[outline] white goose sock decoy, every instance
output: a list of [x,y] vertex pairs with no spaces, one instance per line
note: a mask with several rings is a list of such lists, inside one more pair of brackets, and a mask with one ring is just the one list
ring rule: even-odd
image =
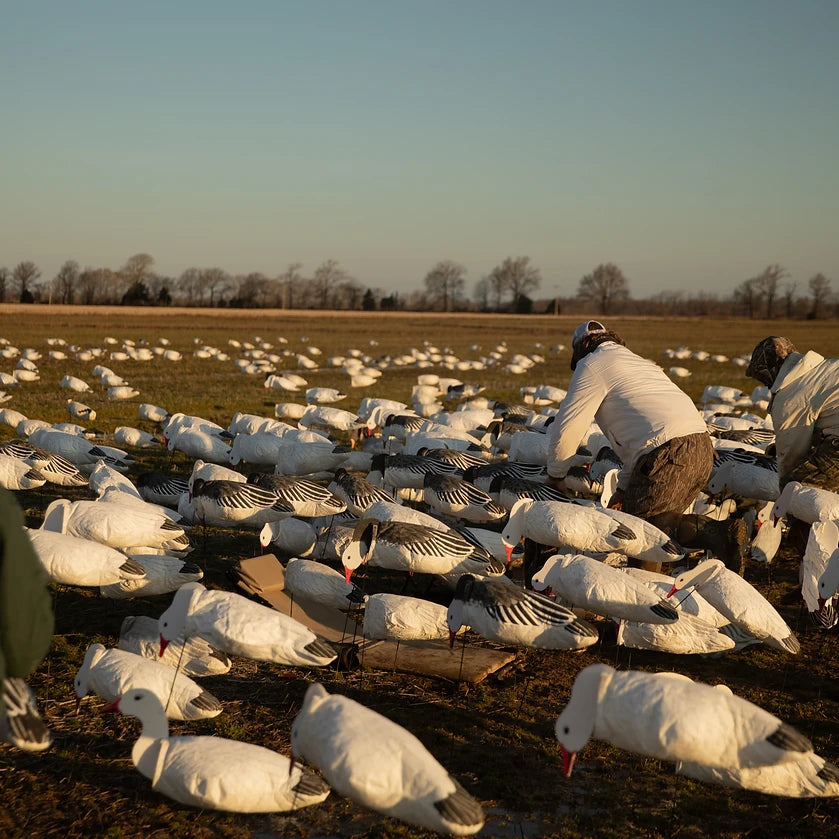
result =
[[839,494],[834,492],[802,484],[796,481],[789,481],[784,487],[773,508],[772,515],[775,520],[791,515],[800,520],[811,524],[817,521],[839,520]]
[[325,666],[335,660],[337,654],[330,644],[296,620],[273,609],[256,603],[232,592],[209,590],[197,582],[183,585],[176,593],[170,606],[158,619],[162,653],[170,641],[182,635],[188,638],[198,634],[214,647],[231,655],[295,666]]
[[303,558],[291,558],[285,568],[284,589],[295,598],[300,598],[343,610],[350,610],[365,604],[368,598],[355,584],[346,582],[344,575],[321,563]]
[[556,720],[555,733],[562,749],[565,775],[570,775],[576,755],[592,737],[632,752],[664,760],[693,762],[709,766],[735,769],[758,767],[799,760],[813,751],[811,742],[795,729],[768,712],[744,699],[674,673],[650,673],[639,671],[617,671],[605,664],[596,664],[583,669],[576,678],[569,703]]
[[329,795],[329,787],[317,776],[304,768],[293,766],[291,760],[283,755],[258,745],[211,736],[170,737],[167,720],[160,701],[154,693],[145,689],[132,689],[102,710],[118,712],[141,719],[142,731],[132,750],[132,760],[138,771],[152,782],[152,788],[166,797],[190,806],[246,813],[289,811],[323,801]]
[[476,833],[485,824],[481,805],[455,780],[414,735],[385,717],[346,697],[330,694],[317,682],[307,689],[302,708],[292,724],[291,740],[294,758],[304,758],[316,766],[336,791],[362,805],[382,814],[441,833],[467,835]]
[[466,573],[459,579],[447,616],[451,645],[458,630],[465,625],[486,639],[500,643],[544,649],[579,650],[596,643],[599,637],[596,629],[590,624],[578,618],[571,610],[557,604],[551,598],[513,586],[488,580],[480,580]]
[[83,697],[92,691],[107,702],[111,702],[132,688],[142,686],[153,692],[165,707],[169,719],[181,720],[209,719],[216,716],[223,710],[220,701],[210,693],[204,690],[190,678],[164,663],[148,659],[139,655],[119,649],[106,649],[102,644],[94,643],[88,647],[84,660],[74,679],[74,687],[78,707]]
[[794,654],[800,653],[800,644],[792,631],[777,611],[751,584],[729,569],[718,558],[700,562],[695,568],[684,572],[677,577],[668,596],[684,588],[692,587],[698,590],[704,598],[722,614],[745,631],[775,649]]

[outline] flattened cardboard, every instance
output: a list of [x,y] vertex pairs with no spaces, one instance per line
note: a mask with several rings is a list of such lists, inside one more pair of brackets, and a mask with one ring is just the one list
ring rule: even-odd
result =
[[514,659],[514,653],[481,647],[473,644],[463,648],[460,642],[451,650],[446,641],[369,641],[361,638],[361,626],[351,617],[338,610],[319,603],[292,597],[284,590],[284,568],[272,553],[257,557],[242,560],[237,564],[238,586],[246,592],[258,596],[279,611],[293,617],[326,639],[337,644],[358,643],[361,666],[384,670],[392,670],[474,683],[479,682]]

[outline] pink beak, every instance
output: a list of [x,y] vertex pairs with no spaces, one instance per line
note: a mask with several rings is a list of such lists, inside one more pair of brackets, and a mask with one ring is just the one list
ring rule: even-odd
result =
[[819,614],[823,613],[826,602],[826,598],[818,597]]
[[674,594],[679,591],[678,587],[674,585],[668,593],[667,595],[668,599],[670,597]]
[[511,546],[505,545],[506,559],[506,564],[509,565],[511,561],[512,557],[513,548],[512,544]]
[[570,777],[576,758],[576,752],[570,752],[563,746],[561,746],[563,761],[563,770],[565,777]]
[[160,636],[160,644],[159,657],[162,657],[166,649],[170,642],[161,635]]
[[454,642],[455,638],[455,633],[450,630],[449,633],[449,646],[451,650],[453,647]]
[[348,586],[350,583],[351,577],[353,570],[346,566],[344,566],[345,581]]
[[121,697],[117,697],[114,701],[104,706],[100,709],[100,713],[120,713],[120,703]]

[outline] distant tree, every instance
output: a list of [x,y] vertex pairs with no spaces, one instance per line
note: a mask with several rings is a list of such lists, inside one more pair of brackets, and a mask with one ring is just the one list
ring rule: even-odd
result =
[[60,268],[55,278],[56,289],[59,302],[63,304],[73,304],[74,298],[79,279],[80,269],[78,263],[72,260],[67,260]]
[[381,298],[380,307],[382,311],[396,311],[399,307],[398,293],[394,292],[391,294]]
[[521,256],[516,258],[508,257],[499,265],[492,269],[490,276],[497,294],[498,308],[500,309],[500,295],[508,295],[514,304],[521,295],[526,295],[539,288],[541,281],[541,274],[538,268],[530,265],[530,257]]
[[347,272],[341,268],[336,260],[330,259],[320,265],[314,272],[313,282],[319,308],[325,309],[330,307],[330,296],[335,286],[349,279]]
[[144,281],[138,280],[129,287],[123,295],[121,302],[122,305],[133,305],[131,306],[147,305],[150,301],[149,291]]
[[365,292],[362,299],[362,310],[367,311],[371,311],[376,309],[376,300],[372,291],[369,287]]
[[177,287],[183,302],[186,306],[194,306],[203,304],[204,294],[204,287],[201,274],[201,270],[195,267],[191,267],[184,270],[179,277],[177,281]]
[[753,277],[742,282],[734,289],[733,294],[734,300],[742,304],[745,308],[749,318],[755,317],[763,295],[763,288],[759,278]]
[[168,306],[172,304],[172,298],[167,286],[163,285],[160,289],[157,295],[157,301],[159,305]]
[[[232,281],[230,275],[222,269],[217,267],[201,269],[200,276],[200,281],[203,289],[204,295],[209,294],[209,306],[215,306],[222,296],[231,290],[232,286]],[[264,294],[267,284],[267,279],[261,286]],[[264,275],[247,275],[261,277],[265,280]]]
[[[147,284],[153,276],[154,259],[150,254],[144,253],[138,253],[128,258],[128,259],[119,271],[123,293],[138,283]],[[118,287],[115,291],[118,295],[120,291]]]
[[808,280],[808,285],[812,299],[812,303],[811,314],[813,318],[818,317],[820,307],[826,302],[830,295],[830,291],[831,281],[821,273],[818,273]]
[[11,276],[8,268],[4,267],[0,267],[0,303],[5,302],[8,282],[10,280]]
[[490,280],[486,277],[483,277],[475,283],[473,291],[473,297],[480,311],[485,312],[489,310]]
[[601,264],[590,273],[580,279],[577,293],[577,297],[588,301],[597,306],[600,313],[606,315],[610,313],[614,304],[627,300],[630,296],[628,281],[619,267],[613,263]]
[[34,284],[41,275],[40,271],[32,261],[23,261],[18,264],[13,271],[12,276],[13,280],[18,284],[19,298],[19,302],[33,302],[34,300],[30,286]]
[[787,271],[779,265],[775,264],[766,267],[762,273],[755,279],[762,293],[766,306],[766,317],[770,320],[774,315],[774,307],[778,294],[779,282],[788,275]]
[[361,284],[354,278],[348,277],[337,286],[333,300],[333,306],[350,310],[357,310],[360,306],[363,297]]
[[295,290],[297,286],[303,278],[300,270],[302,267],[302,263],[290,263],[285,271],[277,277],[280,288],[280,308],[286,309],[294,307],[293,303]]
[[514,302],[514,311],[518,314],[532,314],[533,310],[533,300],[526,295],[520,293]]
[[257,272],[253,272],[240,279],[239,284],[238,291],[235,297],[231,300],[230,305],[239,308],[259,308],[264,306],[266,293],[268,289],[269,281],[262,273]]
[[785,304],[785,310],[787,319],[791,319],[793,317],[794,309],[794,297],[797,286],[797,283],[790,281],[785,284],[782,294],[782,298]]
[[452,260],[438,261],[426,275],[424,281],[425,288],[431,301],[443,311],[451,311],[456,308],[457,301],[462,295],[465,283],[466,267]]

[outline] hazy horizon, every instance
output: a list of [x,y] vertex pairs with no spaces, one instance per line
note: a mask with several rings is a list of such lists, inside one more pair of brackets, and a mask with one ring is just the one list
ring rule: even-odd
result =
[[419,289],[433,263],[449,258],[467,266],[466,291],[506,257],[527,255],[543,275],[536,297],[572,296],[581,277],[603,261],[620,265],[636,298],[667,290],[728,295],[732,287],[778,262],[802,292],[817,271],[839,280],[836,165],[839,4],[764,2],[537,2],[309,3],[249,2],[236,6],[191,0],[129,7],[101,2],[16,4],[1,0],[7,25],[0,34],[4,128],[3,201],[0,210],[0,267],[31,259],[50,280],[64,261],[116,269],[137,252],[154,256],[156,273],[176,277],[188,267],[219,267],[232,274],[259,271],[273,278],[297,261],[306,275],[331,258],[365,286],[403,293]]

